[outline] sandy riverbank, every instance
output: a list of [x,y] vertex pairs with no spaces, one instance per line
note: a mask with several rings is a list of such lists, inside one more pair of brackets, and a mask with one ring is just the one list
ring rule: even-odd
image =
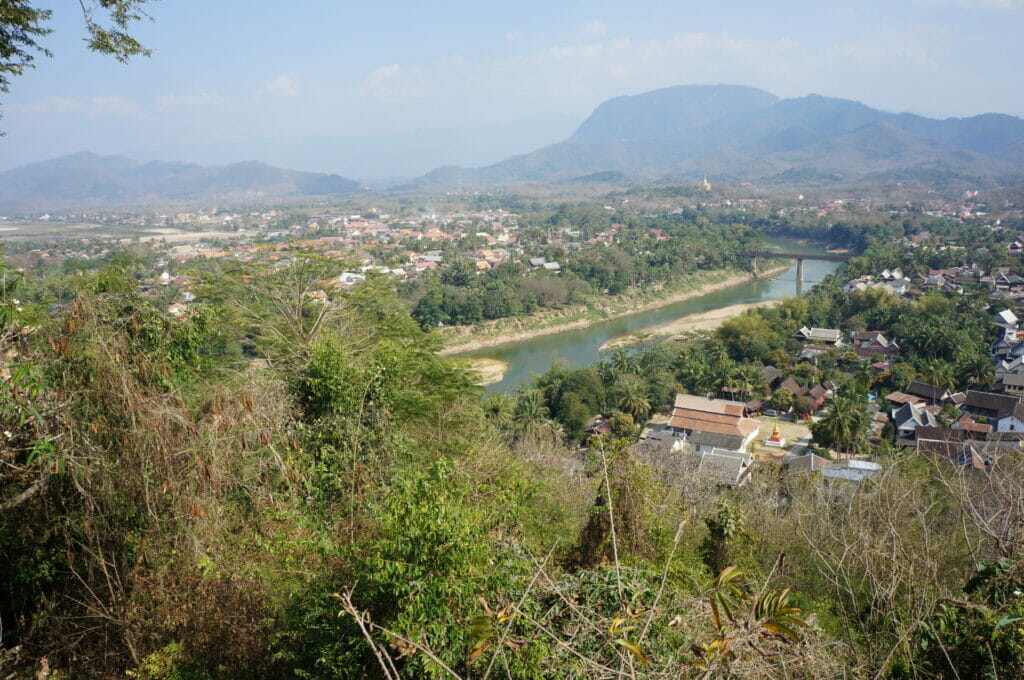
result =
[[479,379],[475,384],[479,386],[487,386],[501,381],[509,367],[509,363],[501,360],[490,358],[477,358],[469,361],[469,365],[470,369],[478,374]]
[[[559,324],[556,318],[551,325],[483,337],[473,337],[473,326],[460,329],[460,333],[451,339],[452,344],[439,353],[443,355],[451,355],[568,331],[588,327],[594,323],[642,312],[698,297],[710,293],[748,282],[754,277],[750,274],[735,274],[715,283],[697,289],[681,291],[658,299],[649,301],[619,312],[609,314],[602,318],[579,318]],[[777,267],[761,274],[762,279],[776,276],[790,267]],[[585,308],[578,308],[574,313],[581,314],[586,312]],[[557,318],[563,318],[573,316],[571,311]]]
[[642,340],[649,340],[678,335],[691,331],[714,330],[727,320],[732,318],[749,309],[774,306],[780,304],[782,300],[765,300],[758,302],[732,305],[699,313],[688,315],[672,321],[645,329],[638,333],[633,333],[612,338],[601,346],[602,351],[617,346],[633,344]]

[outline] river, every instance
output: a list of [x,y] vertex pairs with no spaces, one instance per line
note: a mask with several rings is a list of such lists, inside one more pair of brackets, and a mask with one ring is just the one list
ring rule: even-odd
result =
[[[642,330],[686,316],[736,304],[749,303],[779,298],[796,293],[796,262],[775,280],[756,280],[662,307],[595,323],[587,327],[481,349],[458,355],[465,358],[484,357],[498,359],[510,365],[502,380],[485,388],[485,396],[510,392],[530,382],[534,375],[545,373],[557,362],[565,362],[570,366],[581,366],[595,363],[600,359],[599,348],[608,340],[629,333]],[[834,271],[839,264],[833,262],[806,260],[804,264],[804,290]],[[765,239],[767,244],[792,252],[815,254],[825,253],[824,249],[786,239]]]

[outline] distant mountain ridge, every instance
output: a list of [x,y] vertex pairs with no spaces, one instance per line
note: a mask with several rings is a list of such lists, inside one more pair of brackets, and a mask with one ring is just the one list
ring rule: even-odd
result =
[[668,138],[711,123],[725,116],[759,109],[776,103],[779,99],[770,93],[754,88],[732,85],[705,86],[687,86],[688,96],[680,97],[676,88],[667,88],[638,95],[617,97],[600,104],[570,138],[575,141],[588,142],[635,139]]
[[359,183],[341,176],[288,170],[253,161],[216,166],[157,161],[142,163],[123,156],[102,156],[88,151],[31,164],[0,173],[0,211],[32,210],[66,206],[82,206],[247,197],[274,197],[348,194],[360,190]]
[[883,112],[858,102],[815,95],[784,100],[760,89],[735,85],[685,85],[612,99],[600,104],[567,140],[481,168],[439,168],[419,179],[418,186],[450,185],[456,175],[463,185],[491,185],[531,181],[556,182],[605,173],[623,173],[645,181],[708,175],[729,179],[786,182],[795,177],[816,177],[826,181],[856,182],[886,177],[944,183],[965,182],[987,186],[1024,180],[1024,119],[992,113],[965,118],[933,119],[913,114]]

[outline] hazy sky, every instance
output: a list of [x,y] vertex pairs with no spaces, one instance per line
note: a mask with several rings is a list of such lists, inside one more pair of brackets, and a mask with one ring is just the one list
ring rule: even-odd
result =
[[85,51],[78,3],[53,0],[55,33],[46,40],[55,55],[15,80],[3,104],[0,168],[86,149],[106,154],[143,149],[178,149],[217,144],[258,151],[267,140],[387,136],[435,128],[508,122],[546,111],[583,117],[604,98],[678,84],[733,83],[757,86],[784,97],[816,93],[859,100],[879,108],[938,116],[963,116],[992,111],[1024,115],[1024,0],[823,0],[595,1],[519,0],[515,2],[280,0],[160,0],[150,8],[154,19],[135,32],[154,53],[125,65]]

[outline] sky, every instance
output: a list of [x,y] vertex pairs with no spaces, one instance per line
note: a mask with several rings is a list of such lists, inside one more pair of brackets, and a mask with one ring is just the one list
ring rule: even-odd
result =
[[472,129],[500,136],[505,129],[553,114],[574,123],[606,99],[673,85],[727,83],[760,87],[784,98],[816,93],[857,100],[877,108],[941,117],[997,112],[1024,116],[1024,40],[1024,0],[814,0],[609,1],[519,0],[515,2],[306,0],[158,0],[149,6],[153,21],[138,25],[133,32],[154,54],[124,64],[86,51],[79,3],[51,0],[54,33],[43,40],[54,55],[12,81],[10,94],[0,96],[0,170],[77,151],[210,163],[254,159],[282,162],[296,168],[369,176],[374,143],[395,154],[394,138],[446,138],[438,130]]

